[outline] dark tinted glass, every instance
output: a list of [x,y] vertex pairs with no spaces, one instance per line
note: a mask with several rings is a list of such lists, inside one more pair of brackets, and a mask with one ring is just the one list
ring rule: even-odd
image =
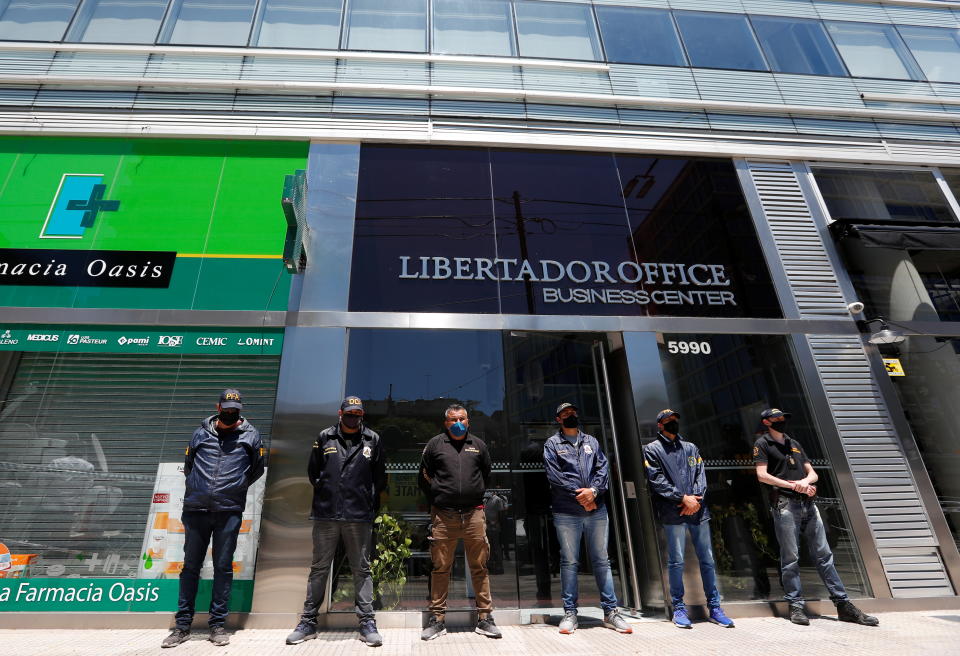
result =
[[839,76],[846,76],[846,71],[822,24],[818,21],[766,16],[753,16],[751,20],[772,70],[779,72]]
[[675,16],[692,66],[699,67],[750,70],[768,70],[746,16],[731,14],[684,12],[676,12]]
[[886,171],[863,169],[816,168],[813,174],[833,220],[859,219],[873,223],[894,222],[955,222],[945,198],[932,173],[925,171]]
[[686,66],[687,62],[675,27],[669,11],[607,6],[596,6],[596,10],[608,62],[621,63]]

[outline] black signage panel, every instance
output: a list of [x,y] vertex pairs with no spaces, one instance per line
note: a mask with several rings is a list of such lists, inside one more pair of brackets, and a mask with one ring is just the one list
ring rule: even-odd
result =
[[61,286],[146,288],[165,288],[169,286],[177,252],[168,251],[59,250],[55,249],[0,249],[0,285]]
[[362,147],[350,298],[350,310],[571,315],[778,317],[782,315],[732,162],[724,159],[634,156],[594,153],[380,146]]

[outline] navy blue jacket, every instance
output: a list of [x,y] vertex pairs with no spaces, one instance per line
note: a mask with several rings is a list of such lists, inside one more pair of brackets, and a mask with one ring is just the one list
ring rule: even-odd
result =
[[602,451],[598,442],[593,436],[580,432],[578,436],[576,445],[571,444],[559,431],[547,439],[544,445],[543,459],[551,493],[551,508],[554,513],[584,515],[589,513],[576,501],[576,489],[593,487],[597,490],[596,501],[598,509],[605,508],[605,497],[608,487],[608,462]]
[[230,511],[242,512],[245,508],[247,488],[263,475],[265,466],[264,450],[258,431],[244,418],[238,427],[219,435],[216,429],[217,415],[211,415],[197,428],[186,451],[184,469],[186,480],[186,489],[182,509],[190,511]]
[[[707,484],[704,466],[697,447],[693,443],[685,441],[679,435],[673,441],[658,433],[658,438],[643,448],[645,469],[657,516],[662,524],[698,524],[710,518],[705,496]],[[678,506],[685,495],[702,496],[701,508],[696,514],[683,516]]]
[[373,521],[379,509],[379,496],[386,484],[384,449],[379,435],[365,426],[352,436],[341,433],[339,423],[322,431],[314,443],[308,466],[308,477],[314,489],[312,504],[311,519],[318,520],[353,521]]

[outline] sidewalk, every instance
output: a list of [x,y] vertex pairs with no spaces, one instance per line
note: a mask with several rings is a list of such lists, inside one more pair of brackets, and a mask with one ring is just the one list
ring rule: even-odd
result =
[[809,627],[799,627],[779,618],[754,618],[738,620],[736,629],[724,629],[708,623],[696,623],[694,630],[681,630],[662,620],[635,620],[633,635],[621,635],[593,623],[582,626],[573,636],[560,635],[554,625],[502,626],[502,640],[492,640],[463,629],[454,629],[447,635],[430,642],[420,642],[417,629],[384,629],[384,646],[375,650],[359,642],[355,631],[336,630],[323,633],[319,638],[293,647],[283,644],[288,630],[242,630],[235,633],[229,646],[217,648],[206,640],[206,631],[196,631],[191,641],[166,651],[158,647],[167,632],[158,630],[0,630],[0,651],[6,656],[136,656],[147,655],[182,656],[408,656],[583,656],[644,654],[657,656],[752,655],[815,656],[819,654],[849,656],[911,656],[915,654],[960,654],[960,613],[950,610],[879,614],[880,626],[873,628],[841,623],[830,617],[815,618]]

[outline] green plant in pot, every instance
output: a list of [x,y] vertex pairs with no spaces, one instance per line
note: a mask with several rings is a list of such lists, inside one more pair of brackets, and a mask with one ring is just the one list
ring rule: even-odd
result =
[[406,582],[407,562],[411,555],[411,544],[410,529],[406,522],[390,514],[385,509],[374,519],[374,524],[376,539],[371,568],[376,593],[382,609],[387,610],[394,608],[399,604],[400,594]]

